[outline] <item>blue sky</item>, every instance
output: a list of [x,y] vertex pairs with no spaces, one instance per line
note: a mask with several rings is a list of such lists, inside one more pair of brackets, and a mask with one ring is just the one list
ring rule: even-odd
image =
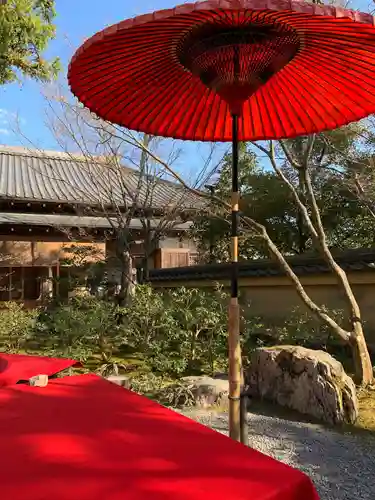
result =
[[[125,0],[75,0],[56,0],[56,7],[57,15],[55,22],[57,29],[57,37],[50,44],[46,55],[52,57],[59,56],[63,64],[63,73],[60,79],[65,80],[67,66],[71,57],[76,49],[89,37],[106,26],[147,11],[151,11],[155,8],[167,8],[173,5],[173,0],[159,0],[155,3],[148,0],[139,0],[135,2],[129,2]],[[26,135],[43,147],[54,149],[56,146],[52,137],[44,123],[45,102],[41,94],[41,85],[31,81],[25,81],[22,85],[12,84],[1,88],[0,106],[1,110],[0,117],[0,142],[12,145],[20,144],[20,139],[6,127],[7,111],[12,116],[17,113],[24,121],[23,128]]]
[[[155,10],[172,7],[182,0],[138,0],[134,3],[127,0],[67,0],[56,0],[57,17],[55,22],[57,27],[57,37],[50,45],[47,56],[60,56],[64,67],[61,79],[65,79],[67,65],[76,48],[87,38],[108,25],[118,22],[123,19]],[[58,149],[53,137],[45,123],[45,102],[41,94],[41,85],[35,82],[25,81],[22,85],[14,84],[5,86],[0,89],[0,143],[10,145],[21,145],[25,141],[12,131],[13,127],[8,125],[13,121],[16,114],[21,120],[23,133],[37,146],[46,149]],[[179,162],[190,162],[189,169],[195,164],[198,169],[204,155],[204,149],[200,148],[199,153],[195,145],[183,143],[182,145],[184,152]],[[370,0],[355,0],[349,7],[369,11]]]
[[[66,0],[56,0],[56,7],[57,15],[55,22],[57,29],[57,38],[51,42],[46,55],[51,57],[60,56],[63,66],[62,81],[66,80],[66,70],[70,59],[76,49],[88,38],[105,27],[127,18],[165,8],[170,8],[181,2],[181,0],[139,0],[132,2],[125,0]],[[7,124],[15,121],[15,115],[21,122],[22,132],[32,144],[39,148],[55,150],[59,148],[45,123],[46,119],[45,114],[46,104],[41,92],[42,86],[36,82],[26,81],[21,85],[17,84],[8,85],[0,89],[0,143],[13,146],[28,144],[19,134],[13,132],[16,126]],[[199,170],[207,150],[206,146],[189,143],[182,143],[177,146],[182,152],[178,160],[179,170],[184,170],[184,164],[193,178],[193,172]],[[221,155],[225,146],[221,146],[215,156],[215,162]]]

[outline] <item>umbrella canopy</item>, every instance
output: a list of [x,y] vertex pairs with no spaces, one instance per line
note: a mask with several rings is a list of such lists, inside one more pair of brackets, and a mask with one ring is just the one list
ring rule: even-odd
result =
[[62,358],[54,358],[39,356],[0,353],[0,387],[16,384],[21,381],[26,381],[35,376],[42,374],[52,376],[57,374],[68,368],[81,365],[78,362],[70,359]]
[[286,0],[210,0],[188,4],[123,21],[98,33],[81,46],[71,61],[68,76],[71,89],[81,102],[100,117],[131,129],[161,136],[200,141],[230,141],[232,137],[231,113],[239,114],[238,140],[254,140],[292,137],[336,128],[375,112],[375,30],[372,16],[339,8]]
[[1,496],[4,500],[40,500],[44,499],[65,500],[138,500],[143,499],[162,500],[271,500],[319,500],[311,482],[304,474],[252,449],[244,447],[222,435],[154,402],[94,375],[82,375],[53,380],[45,389],[19,385],[0,391],[0,427],[3,431],[0,441],[0,457],[3,457],[0,472]]

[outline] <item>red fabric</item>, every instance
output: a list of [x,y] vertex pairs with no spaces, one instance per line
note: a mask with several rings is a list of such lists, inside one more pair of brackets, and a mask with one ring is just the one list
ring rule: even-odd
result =
[[80,364],[73,360],[62,358],[55,358],[36,356],[13,354],[0,353],[0,386],[6,386],[15,384],[20,381],[25,381],[36,375],[44,374],[50,376],[54,375],[68,368]]
[[2,459],[0,474],[1,498],[5,500],[143,500],[319,500],[310,480],[302,473],[238,443],[153,402],[92,374],[53,380],[45,389],[19,385],[0,391],[0,427],[3,431],[0,441],[0,455]]
[[231,141],[231,120],[228,104],[214,91],[206,87],[200,79],[182,65],[177,53],[185,36],[189,36],[193,30],[209,24],[239,26],[254,24],[292,31],[298,38],[299,50],[290,62],[281,61],[280,70],[261,86],[245,102],[239,126],[239,139],[244,140],[290,137],[336,128],[375,112],[375,37],[374,18],[370,15],[337,8],[287,0],[211,0],[182,6],[141,16],[121,22],[104,30],[85,42],[72,59],[68,74],[71,90],[83,104],[100,117],[134,130],[181,139],[209,141]]

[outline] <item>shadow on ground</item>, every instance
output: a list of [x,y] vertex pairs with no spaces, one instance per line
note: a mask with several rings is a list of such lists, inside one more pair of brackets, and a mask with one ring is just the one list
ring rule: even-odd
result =
[[[258,407],[256,411],[249,413],[248,423],[249,427],[249,445],[254,448],[277,459],[297,468],[308,474],[315,484],[322,500],[373,500],[375,496],[375,440],[374,433],[358,434],[339,432],[311,422],[302,422],[299,414],[294,414],[294,419],[289,418],[293,412],[279,411],[283,416],[271,414],[271,407]],[[211,416],[210,422],[204,422],[219,432],[226,433],[228,429],[228,417],[224,414]],[[289,419],[284,418],[287,412]]]

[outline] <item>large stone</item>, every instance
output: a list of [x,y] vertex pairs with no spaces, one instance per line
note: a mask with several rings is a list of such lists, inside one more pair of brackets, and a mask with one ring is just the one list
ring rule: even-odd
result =
[[210,407],[214,405],[226,406],[228,402],[229,385],[227,377],[221,376],[219,378],[215,378],[207,376],[190,376],[188,377],[183,377],[181,380],[189,389],[194,396],[196,406],[204,408]]
[[247,390],[250,396],[261,398],[314,417],[330,424],[354,423],[358,416],[358,403],[355,385],[353,381],[345,372],[341,363],[324,351],[317,351],[296,346],[279,346],[271,348],[259,348],[252,354],[250,366],[246,374]]

